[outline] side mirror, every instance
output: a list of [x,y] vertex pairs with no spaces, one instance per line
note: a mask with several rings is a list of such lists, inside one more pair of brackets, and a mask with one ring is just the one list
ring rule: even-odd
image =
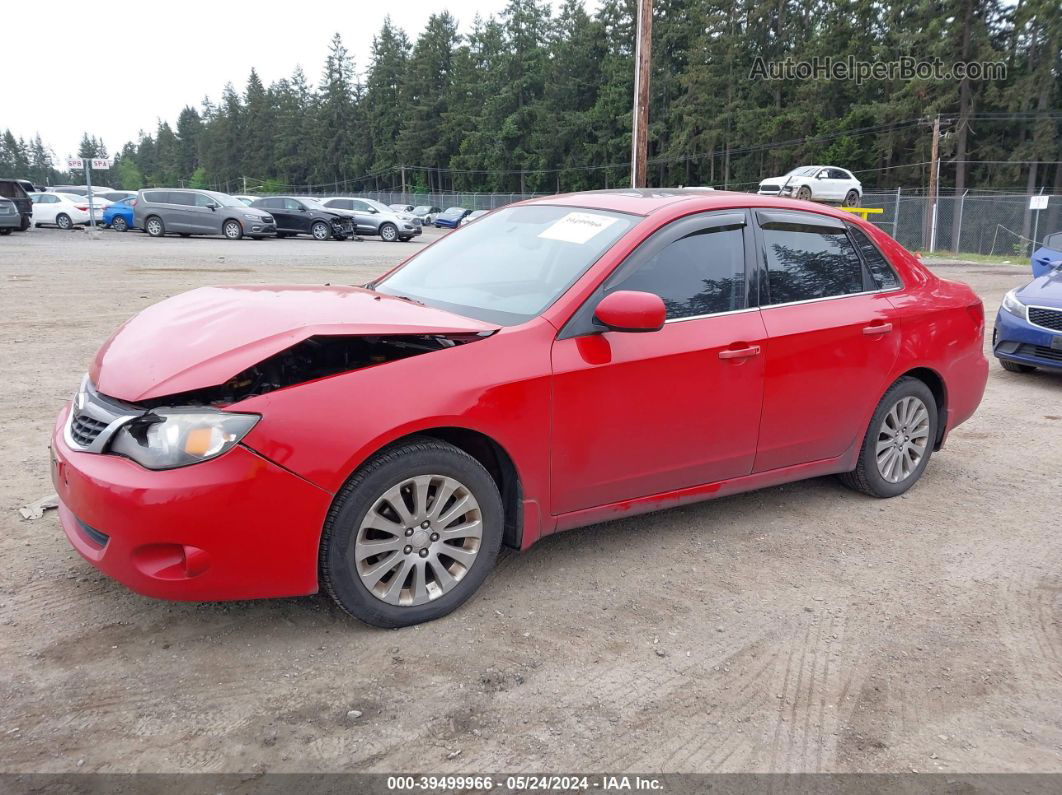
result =
[[212,202],[207,204],[207,207],[213,211],[217,209],[218,205]]
[[663,327],[666,316],[666,310],[663,300],[658,296],[648,292],[620,290],[609,294],[600,301],[595,309],[594,318],[597,322],[605,326],[611,331],[640,333],[658,331]]

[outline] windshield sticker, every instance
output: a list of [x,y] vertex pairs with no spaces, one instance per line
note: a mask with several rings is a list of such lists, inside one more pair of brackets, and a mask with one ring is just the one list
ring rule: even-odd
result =
[[614,223],[617,219],[604,216],[580,212],[572,212],[555,222],[537,236],[540,238],[578,244],[584,244]]

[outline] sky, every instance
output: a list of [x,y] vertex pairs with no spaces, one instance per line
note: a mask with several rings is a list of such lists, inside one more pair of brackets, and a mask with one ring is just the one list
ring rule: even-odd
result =
[[[361,74],[368,62],[372,40],[387,15],[414,41],[431,13],[447,10],[457,19],[462,33],[470,30],[476,13],[486,17],[502,11],[506,0],[350,0],[310,4],[261,0],[254,2],[167,0],[116,6],[93,6],[66,0],[49,0],[45,16],[39,3],[3,2],[4,62],[19,65],[0,95],[0,131],[9,127],[15,136],[30,140],[37,132],[53,151],[60,169],[76,151],[83,131],[102,139],[111,155],[142,129],[153,133],[160,117],[174,125],[182,106],[199,107],[205,95],[217,102],[225,83],[231,81],[241,93],[252,66],[266,85],[289,74],[300,64],[313,84],[318,81],[332,35],[339,31]],[[86,28],[94,42],[87,55],[84,41]],[[89,7],[106,8],[106,13],[84,15]],[[85,18],[84,27],[74,21]]]

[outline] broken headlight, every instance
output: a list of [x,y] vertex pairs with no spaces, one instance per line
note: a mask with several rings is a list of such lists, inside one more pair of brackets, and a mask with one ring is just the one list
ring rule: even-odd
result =
[[159,470],[181,467],[212,459],[228,451],[240,441],[260,419],[260,415],[197,410],[193,411],[160,409],[148,413],[130,421],[119,430],[110,444],[110,452],[128,457],[148,469]]

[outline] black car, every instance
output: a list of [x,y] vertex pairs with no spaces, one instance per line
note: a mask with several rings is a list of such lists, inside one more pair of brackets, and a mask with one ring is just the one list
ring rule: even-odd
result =
[[353,214],[324,207],[317,199],[297,196],[276,196],[259,199],[253,202],[250,206],[268,211],[275,219],[278,237],[286,237],[307,233],[319,241],[329,239],[344,240],[354,235]]
[[16,228],[17,231],[26,231],[30,226],[32,221],[33,205],[29,196],[22,184],[24,180],[5,178],[0,178],[0,198],[5,198],[13,202],[18,210],[21,219],[19,224]]

